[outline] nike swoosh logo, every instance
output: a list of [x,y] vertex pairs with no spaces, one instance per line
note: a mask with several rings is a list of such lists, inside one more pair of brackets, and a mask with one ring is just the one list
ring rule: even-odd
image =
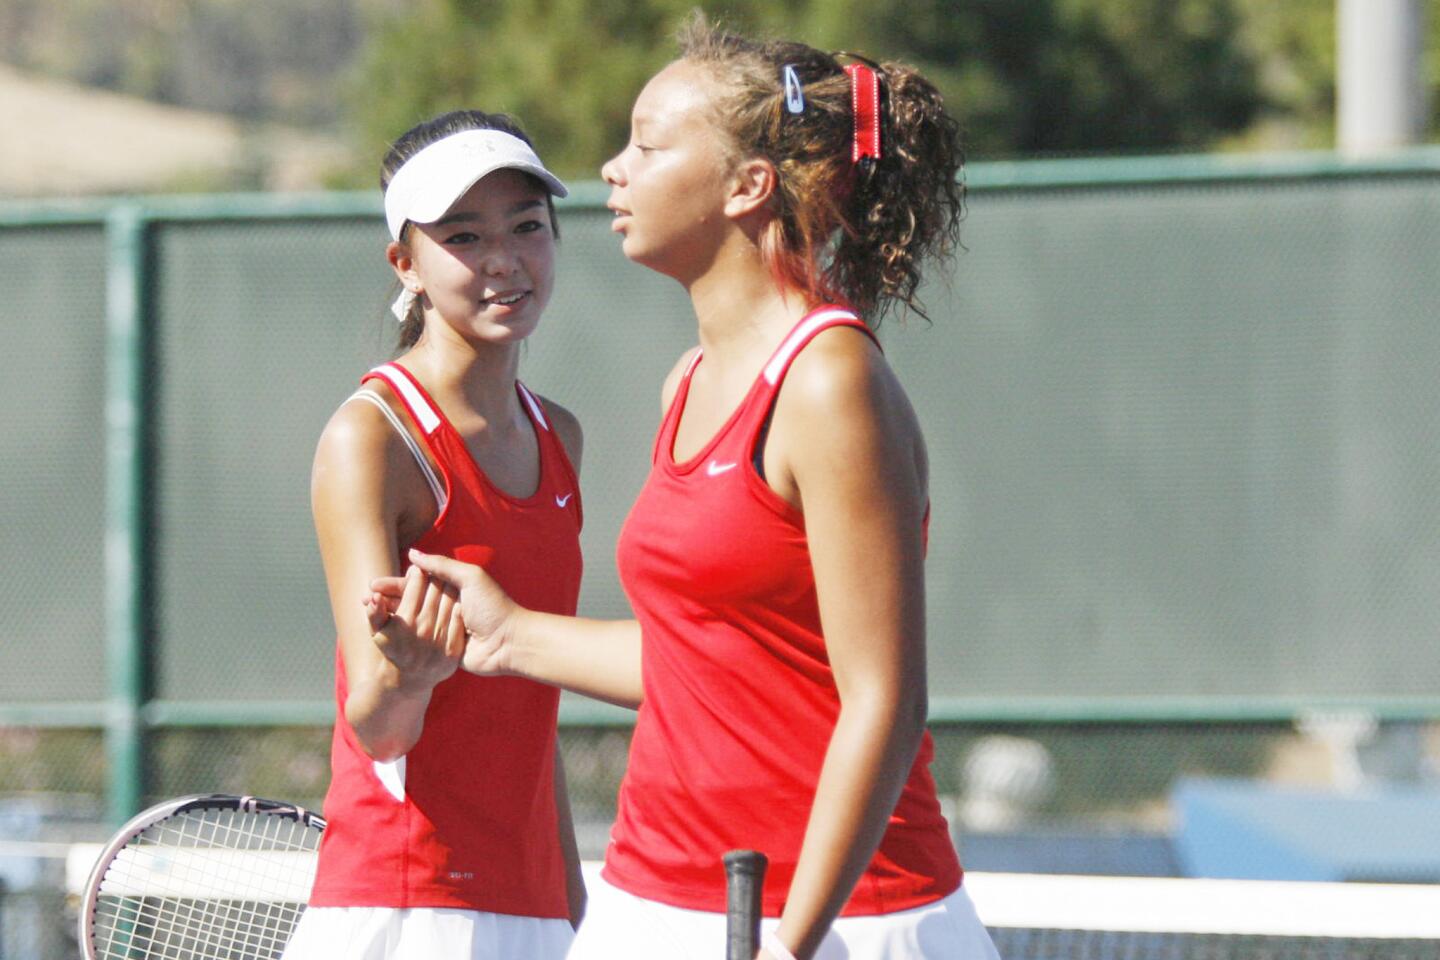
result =
[[722,464],[712,460],[707,466],[707,474],[710,476],[717,476],[735,468],[737,463],[733,462]]
[[555,498],[556,507],[564,508],[573,497],[573,493],[568,493],[562,497],[558,495]]

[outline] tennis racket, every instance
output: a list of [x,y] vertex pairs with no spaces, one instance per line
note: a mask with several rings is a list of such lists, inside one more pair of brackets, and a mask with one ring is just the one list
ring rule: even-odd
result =
[[764,876],[769,862],[763,853],[751,850],[732,850],[722,857],[726,873],[727,901],[726,924],[726,960],[753,960],[760,946],[761,905]]
[[317,845],[325,825],[324,819],[293,805],[264,799],[223,795],[194,795],[166,801],[139,814],[123,826],[108,843],[90,875],[81,906],[80,939],[86,960],[278,960],[304,908],[315,873]]

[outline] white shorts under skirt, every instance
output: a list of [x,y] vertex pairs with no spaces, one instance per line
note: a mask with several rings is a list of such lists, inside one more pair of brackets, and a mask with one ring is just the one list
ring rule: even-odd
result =
[[539,960],[563,960],[575,935],[568,920],[516,916],[461,909],[436,908],[316,907],[305,911],[283,954],[281,960],[514,960],[520,958]]
[[[714,960],[725,955],[725,915],[717,913],[684,909],[633,896],[595,876],[587,877],[588,903],[585,917],[567,960]],[[913,909],[881,915],[837,918],[816,954],[814,960],[998,960],[998,954],[963,887],[942,900]],[[766,918],[762,929],[774,929],[779,920]]]

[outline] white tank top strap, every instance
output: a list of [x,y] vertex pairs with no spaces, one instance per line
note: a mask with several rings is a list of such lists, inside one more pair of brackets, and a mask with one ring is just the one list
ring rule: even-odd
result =
[[402,399],[415,418],[422,430],[427,436],[433,433],[441,423],[440,417],[404,370],[393,364],[386,363],[374,368],[369,372],[382,378]]
[[763,373],[767,383],[775,385],[783,375],[795,353],[804,345],[817,329],[837,320],[858,320],[857,315],[848,309],[836,307],[818,311],[801,321],[789,334],[764,368]]
[[543,407],[536,396],[521,382],[517,380],[516,384],[521,395],[529,408],[531,414],[537,424],[543,429],[550,432],[548,421],[543,411]]
[[697,347],[694,352],[682,375],[682,379],[687,379],[692,375],[694,370],[702,358],[703,350]]
[[447,503],[444,484],[437,477],[431,464],[408,429],[391,407],[382,398],[367,390],[355,391],[345,402],[360,400],[371,404],[381,411],[410,451],[433,493],[439,510],[443,512]]

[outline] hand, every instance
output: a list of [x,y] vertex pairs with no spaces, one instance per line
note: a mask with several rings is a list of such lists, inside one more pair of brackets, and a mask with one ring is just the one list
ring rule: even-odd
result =
[[[457,607],[467,636],[462,661],[465,671],[483,675],[502,675],[510,673],[510,640],[514,619],[521,609],[481,567],[452,559],[411,550],[409,554],[413,570],[418,568],[434,581],[458,592],[459,601]],[[378,580],[372,588],[379,592],[393,588]]]
[[363,601],[372,634],[380,632],[394,613],[403,594],[407,580],[405,576],[381,578],[373,582],[371,591]]
[[458,592],[447,585],[430,579],[421,570],[412,567],[404,579],[398,581],[402,587],[398,599],[380,591],[366,601],[373,631],[372,642],[395,667],[402,686],[427,691],[453,674],[458,667],[465,648],[465,628],[458,614]]

